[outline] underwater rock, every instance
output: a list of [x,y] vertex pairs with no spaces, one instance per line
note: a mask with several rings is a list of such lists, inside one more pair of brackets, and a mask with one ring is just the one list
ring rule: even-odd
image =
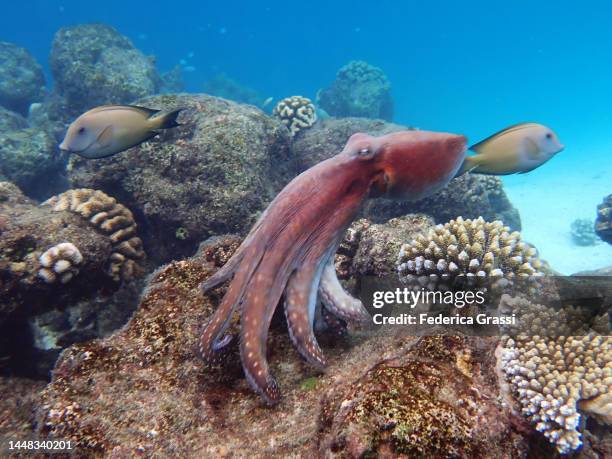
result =
[[604,241],[612,245],[612,194],[604,198],[603,202],[597,206],[597,216],[595,224],[595,231],[600,238]]
[[264,101],[264,98],[258,94],[255,90],[244,86],[223,74],[218,74],[213,77],[204,83],[203,92],[209,95],[228,99],[239,103],[253,105],[259,107],[261,107]]
[[[111,302],[110,295],[121,288],[113,278],[113,256],[120,249],[103,228],[99,229],[79,214],[69,211],[56,211],[48,206],[39,206],[24,196],[17,187],[8,182],[0,182],[0,349],[9,350],[12,370],[22,374],[45,376],[62,348],[81,340],[99,336],[102,331],[110,331],[106,323],[120,325],[113,320],[99,318],[102,312],[95,308]],[[129,312],[129,305],[123,292],[121,309]],[[109,313],[126,320],[125,312],[109,311]],[[135,304],[136,293],[131,304]]]
[[[42,381],[22,378],[8,377],[0,376],[0,415],[0,443],[5,449],[9,444],[9,440],[15,442],[19,439],[32,439],[34,426],[33,411],[35,407],[35,402],[46,383]],[[0,353],[0,371],[2,364],[2,356]]]
[[292,137],[302,130],[312,127],[317,120],[316,111],[314,105],[310,99],[300,96],[291,96],[279,101],[273,109],[273,116],[277,117],[289,130]]
[[47,131],[36,128],[26,128],[17,130],[0,132],[0,180],[7,180],[13,182],[29,196],[40,199],[48,196],[54,192],[65,187],[65,182],[62,177],[65,160],[58,154],[55,140]]
[[[410,447],[410,419],[429,436],[413,446],[414,451],[438,451],[445,447],[457,447],[459,451],[479,451],[495,443],[507,457],[527,449],[527,421],[509,411],[499,395],[492,354],[498,339],[437,337],[419,339],[406,335],[404,328],[385,329],[343,337],[326,332],[318,335],[329,359],[326,374],[318,374],[300,358],[284,329],[282,311],[273,321],[268,345],[272,369],[282,387],[284,398],[274,409],[267,408],[249,387],[242,373],[235,343],[223,364],[206,367],[198,356],[197,345],[201,328],[225,292],[223,287],[203,296],[198,285],[231,257],[241,240],[226,235],[203,243],[195,257],[165,265],[152,275],[139,307],[128,324],[110,337],[75,345],[63,352],[36,409],[37,433],[48,439],[72,438],[76,443],[76,455],[157,456],[191,457],[195,454],[221,456],[283,455],[289,450],[293,455],[334,457],[338,451],[349,452],[347,439],[356,425],[367,430],[368,436],[354,435],[355,442],[369,442],[372,454],[387,452],[391,442],[385,440],[392,432],[400,441],[397,451]],[[391,416],[397,406],[402,416],[394,426],[391,418],[384,422],[385,413]],[[379,373],[389,391],[376,391]],[[376,408],[373,418],[359,406]],[[471,446],[463,444],[468,431],[472,437]],[[414,390],[402,382],[414,381]]]
[[[395,217],[412,213],[424,213],[434,218],[436,222],[446,222],[461,215],[465,218],[477,218],[481,216],[488,221],[501,220],[513,230],[521,230],[521,223],[518,210],[513,207],[504,190],[502,181],[497,177],[473,174],[466,174],[454,179],[443,189],[435,195],[416,202],[399,201],[381,198],[368,200],[364,207],[363,216],[380,223]],[[302,132],[294,141],[293,150],[301,171],[340,152],[351,135],[357,132],[362,132],[376,136],[407,129],[406,127],[377,120],[352,118],[321,120],[311,128]]]
[[98,24],[87,24],[62,28],[55,34],[50,57],[50,63],[55,85],[55,91],[67,99],[72,116],[75,116],[95,106],[105,104],[130,103],[138,99],[156,92],[160,84],[160,78],[155,69],[154,58],[146,56],[132,45],[130,40],[108,25]]
[[42,68],[27,50],[11,43],[0,41],[0,105],[8,109],[19,113],[23,115],[27,114],[28,108],[32,102],[38,102],[44,97],[45,91],[45,80]]
[[85,187],[103,190],[114,196],[132,210],[143,231],[143,238],[151,258],[157,262],[192,254],[200,241],[211,235],[232,232],[246,231],[252,226],[259,213],[295,173],[291,156],[289,132],[280,122],[267,116],[256,108],[204,95],[164,95],[144,99],[138,103],[148,107],[166,110],[184,107],[178,119],[181,126],[165,131],[150,141],[108,158],[90,161],[73,155],[70,165],[69,177],[74,187]]
[[26,119],[17,113],[6,109],[0,106],[0,133],[7,131],[12,131],[22,129],[28,128],[28,123]]
[[363,61],[351,61],[339,70],[334,81],[330,87],[319,91],[317,104],[330,115],[336,117],[359,117],[391,121],[393,117],[393,102],[391,96],[391,85],[383,71]]
[[571,237],[574,244],[581,246],[591,246],[595,245],[598,241],[597,235],[596,235],[593,221],[588,219],[577,219],[572,222],[571,227]]
[[169,94],[184,92],[185,90],[185,85],[182,74],[182,68],[180,65],[176,65],[173,69],[161,74],[161,84],[159,89],[159,93],[162,94],[171,93]]

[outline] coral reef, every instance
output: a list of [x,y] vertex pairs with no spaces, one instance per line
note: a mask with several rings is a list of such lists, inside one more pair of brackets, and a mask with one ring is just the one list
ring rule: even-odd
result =
[[[138,294],[133,283],[119,285],[109,274],[109,268],[115,267],[112,274],[127,274],[128,268],[117,269],[113,256],[125,249],[120,240],[112,241],[111,236],[119,231],[107,232],[111,225],[99,228],[73,211],[54,211],[50,206],[40,206],[26,197],[12,183],[0,182],[0,349],[9,354],[7,366],[13,373],[46,377],[61,349],[75,342],[103,335],[123,324],[135,305]],[[104,221],[113,222],[109,216]]]
[[108,236],[112,246],[108,273],[116,282],[129,280],[141,273],[142,267],[140,266],[145,257],[141,240],[137,235],[137,226],[131,211],[111,197],[98,190],[86,189],[73,189],[51,198],[42,204],[51,207],[54,212],[67,211],[76,213],[88,220],[90,224]]
[[161,75],[161,84],[159,89],[159,93],[163,94],[168,93],[179,93],[185,91],[185,85],[182,74],[182,68],[180,65],[176,65],[175,67]]
[[542,275],[542,264],[538,257],[536,249],[521,240],[520,233],[512,231],[500,221],[487,222],[481,217],[474,220],[459,217],[443,225],[438,225],[425,236],[421,235],[407,244],[403,245],[399,253],[398,272],[402,281],[415,289],[425,288],[432,289],[452,289],[491,287],[495,291],[502,290],[521,279],[534,281],[537,277]]
[[581,246],[590,246],[595,245],[598,241],[597,236],[595,232],[594,226],[594,222],[588,219],[577,219],[572,222],[571,227],[571,237],[574,244]]
[[61,172],[66,163],[58,154],[55,139],[45,131],[37,128],[24,129],[0,132],[0,180],[7,180],[13,182],[29,196],[36,198],[43,198],[65,186],[61,176]]
[[42,67],[35,60],[27,50],[11,43],[0,41],[0,93],[0,105],[10,110],[15,111],[23,115],[27,114],[30,104],[34,102],[39,102],[44,97],[45,91],[45,81]]
[[78,266],[82,263],[83,258],[79,250],[74,244],[67,242],[63,242],[52,247],[43,253],[39,258],[41,267],[38,272],[38,276],[43,279],[46,283],[51,283],[59,281],[64,284],[70,281],[74,276],[78,274]]
[[612,244],[612,194],[604,198],[602,203],[597,206],[597,217],[595,223],[595,233],[604,241]]
[[331,116],[340,117],[363,117],[391,121],[393,117],[393,102],[391,96],[391,85],[382,70],[363,61],[351,61],[339,70],[334,81],[330,87],[319,91],[317,103]]
[[94,106],[113,103],[128,103],[156,92],[160,84],[160,79],[155,69],[153,58],[144,55],[134,47],[130,40],[109,26],[101,24],[89,24],[63,28],[55,34],[50,57],[50,63],[55,85],[54,90],[67,99],[71,112],[76,115]]
[[[434,218],[436,222],[445,222],[460,215],[466,218],[476,218],[480,216],[489,221],[500,220],[514,230],[521,230],[520,214],[511,204],[504,191],[502,181],[496,177],[473,174],[465,174],[453,180],[443,189],[435,195],[416,202],[402,202],[381,198],[371,199],[366,204],[362,215],[378,223],[384,222],[392,218],[412,213],[424,213]],[[352,118],[340,119],[320,120],[311,128],[302,132],[295,140],[292,147],[300,170],[304,170],[328,158],[341,151],[347,139],[356,132],[362,132],[372,135],[380,135],[405,129],[405,127],[376,120]]]
[[236,102],[261,107],[264,101],[264,98],[258,94],[255,90],[244,86],[234,80],[223,74],[218,74],[213,77],[204,83],[203,92],[210,95],[227,99]]
[[[240,242],[238,238],[220,237],[202,245],[195,257],[163,266],[152,277],[137,311],[125,327],[108,338],[72,346],[61,355],[50,382],[36,408],[37,432],[45,438],[71,438],[76,444],[75,455],[162,456],[188,457],[197,454],[209,456],[273,456],[282,455],[339,457],[351,455],[353,443],[368,444],[372,455],[384,455],[390,448],[427,453],[452,448],[459,452],[471,449],[476,457],[484,457],[489,445],[497,444],[500,456],[519,456],[528,449],[527,421],[509,411],[499,396],[492,355],[497,339],[437,337],[416,340],[396,328],[369,335],[356,335],[350,340],[323,332],[319,337],[330,361],[326,374],[318,374],[300,360],[279,320],[274,320],[269,338],[272,368],[283,388],[284,400],[274,410],[264,407],[257,395],[248,390],[234,351],[228,355],[222,367],[203,368],[195,348],[201,325],[214,308],[222,291],[202,296],[198,286],[232,255]],[[410,427],[432,434],[412,446]],[[368,407],[367,402],[386,418],[379,420],[358,407]],[[472,432],[469,446],[464,443],[466,432]],[[376,389],[378,383],[386,384],[387,391]],[[401,415],[394,424],[390,415]],[[353,425],[367,430],[364,436]]]
[[13,131],[23,129],[28,127],[28,123],[26,119],[17,113],[4,108],[0,107],[0,133],[7,131]]
[[[155,263],[193,253],[199,242],[209,236],[226,232],[246,231],[254,222],[258,214],[295,173],[291,159],[289,131],[277,120],[268,117],[256,108],[204,95],[161,95],[137,102],[152,108],[167,110],[184,107],[179,119],[181,126],[165,132],[148,142],[109,158],[91,161],[73,156],[68,174],[73,186],[98,189],[110,193],[132,210],[142,227],[146,228],[145,245],[152,248],[148,253]],[[186,239],[177,238],[176,233],[179,228]]]
[[312,127],[317,120],[316,111],[314,105],[310,99],[300,96],[292,96],[279,101],[273,109],[273,115],[280,119],[283,124],[289,129],[292,137],[302,130]]
[[[580,447],[582,443],[580,428],[581,412],[608,425],[612,424],[612,338],[608,336],[599,336],[590,330],[583,314],[575,308],[567,307],[559,311],[543,305],[535,305],[525,298],[514,298],[504,295],[499,309],[518,314],[523,326],[519,334],[505,337],[500,359],[503,369],[521,406],[521,411],[548,440],[555,445],[560,453],[565,454]],[[575,320],[577,316],[583,320]]]

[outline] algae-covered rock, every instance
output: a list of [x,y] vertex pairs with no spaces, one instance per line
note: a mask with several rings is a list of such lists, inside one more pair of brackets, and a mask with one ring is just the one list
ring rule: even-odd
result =
[[382,70],[363,61],[351,61],[339,70],[334,81],[329,88],[319,91],[318,98],[318,103],[329,115],[337,117],[353,117],[378,118],[391,121],[393,117],[393,102],[391,96],[391,84]]
[[160,79],[156,71],[153,58],[146,56],[134,47],[130,40],[109,26],[101,24],[87,24],[62,28],[55,34],[50,57],[50,64],[57,92],[66,98],[72,111],[75,115],[97,105],[116,103],[128,103],[156,92],[160,84]]
[[604,198],[601,204],[597,205],[597,215],[595,223],[595,233],[604,241],[612,244],[612,194]]
[[237,102],[257,106],[261,106],[265,99],[253,89],[245,86],[223,74],[217,74],[204,83],[203,92],[210,95],[227,99]]
[[7,131],[19,130],[28,127],[27,120],[19,114],[1,107],[0,108],[0,133]]
[[[412,213],[423,213],[433,217],[438,224],[460,216],[467,218],[476,218],[480,216],[488,220],[501,220],[513,230],[520,230],[521,226],[519,213],[512,205],[504,191],[502,181],[496,177],[472,174],[465,174],[452,180],[443,190],[432,196],[416,202],[390,200],[382,198],[372,199],[366,202],[363,215],[377,222],[384,222],[391,218]],[[362,132],[376,136],[411,128],[376,120],[348,118],[338,119],[322,120],[309,129],[301,132],[294,142],[293,148],[301,171],[340,152],[351,135],[357,132]]]
[[65,162],[58,153],[55,140],[47,131],[36,128],[25,128],[16,130],[0,132],[0,179],[12,181],[28,195],[37,198],[42,198],[46,197],[64,186],[61,175]]
[[8,109],[22,114],[26,114],[31,103],[39,101],[44,97],[45,91],[45,80],[42,68],[27,50],[14,44],[6,42],[0,41],[0,105]]
[[73,157],[69,174],[73,186],[100,189],[114,196],[133,211],[145,231],[145,245],[149,245],[149,254],[155,260],[166,260],[192,253],[199,242],[209,236],[226,232],[246,232],[254,222],[258,214],[294,174],[289,147],[289,132],[280,122],[267,116],[256,108],[205,95],[166,95],[153,97],[137,102],[148,107],[166,110],[184,108],[178,120],[181,126],[167,130],[152,140],[109,158],[92,161]]

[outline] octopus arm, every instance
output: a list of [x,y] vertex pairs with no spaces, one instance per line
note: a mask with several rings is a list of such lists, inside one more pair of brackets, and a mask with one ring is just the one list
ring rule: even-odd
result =
[[338,279],[334,263],[334,256],[331,256],[326,263],[322,273],[321,280],[319,286],[319,294],[322,302],[326,309],[334,314],[335,316],[347,321],[359,323],[364,325],[371,323],[371,316],[365,308],[360,300],[353,297],[347,292],[343,288]]

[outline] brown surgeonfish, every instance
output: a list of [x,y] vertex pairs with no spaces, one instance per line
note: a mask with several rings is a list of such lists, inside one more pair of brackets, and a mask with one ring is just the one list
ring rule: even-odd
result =
[[518,173],[525,173],[535,169],[545,163],[564,148],[557,136],[551,129],[543,125],[535,123],[521,123],[509,127],[468,148],[477,154],[466,157],[457,175],[468,172],[493,175],[506,175]]
[[105,158],[137,145],[159,134],[160,130],[179,126],[176,120],[181,108],[161,115],[160,111],[144,107],[125,105],[105,105],[90,110],[78,117],[69,127],[65,137],[59,147],[63,151],[76,154],[89,159]]

